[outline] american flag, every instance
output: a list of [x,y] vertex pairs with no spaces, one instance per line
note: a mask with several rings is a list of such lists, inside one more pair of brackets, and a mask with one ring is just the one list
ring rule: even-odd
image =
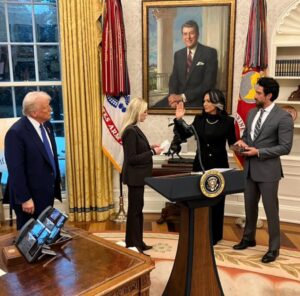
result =
[[122,124],[123,116],[126,111],[130,98],[130,89],[128,72],[126,60],[126,44],[122,8],[120,0],[105,0],[106,7],[103,22],[102,49],[102,76],[104,99],[104,106],[102,112],[102,145],[104,153],[111,161],[116,169],[121,172],[123,157],[123,152],[121,139],[119,133]]

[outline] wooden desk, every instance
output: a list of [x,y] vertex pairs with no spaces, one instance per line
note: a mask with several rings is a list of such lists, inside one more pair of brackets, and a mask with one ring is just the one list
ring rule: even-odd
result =
[[193,159],[184,159],[185,162],[172,162],[172,160],[168,160],[163,163],[158,167],[154,167],[152,172],[152,176],[155,177],[160,176],[171,175],[175,174],[188,173],[192,171],[192,167]]
[[[0,258],[0,268],[8,272],[8,273],[0,277],[0,295],[29,295],[57,296],[64,295],[107,295],[111,296],[116,295],[149,295],[150,281],[150,272],[154,267],[154,263],[150,257],[131,251],[105,240],[94,236],[83,230],[77,229],[73,229],[69,232],[75,236],[64,249],[59,251],[56,259],[50,261],[51,257],[47,256],[40,261],[30,264],[26,262],[12,267],[6,268]],[[0,236],[0,248],[1,253],[4,246],[11,245],[15,235],[11,234]]]

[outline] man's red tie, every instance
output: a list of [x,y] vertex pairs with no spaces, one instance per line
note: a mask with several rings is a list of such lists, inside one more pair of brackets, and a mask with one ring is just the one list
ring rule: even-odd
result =
[[187,62],[186,73],[187,77],[191,69],[192,63],[192,52],[190,49],[187,57]]

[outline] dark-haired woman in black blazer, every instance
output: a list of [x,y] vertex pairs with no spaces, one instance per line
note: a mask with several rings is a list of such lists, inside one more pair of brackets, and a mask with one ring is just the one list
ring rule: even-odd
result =
[[[192,124],[197,132],[200,142],[201,160],[205,169],[206,170],[214,168],[228,168],[229,166],[226,146],[226,142],[228,143],[229,147],[236,142],[234,123],[234,119],[227,114],[225,110],[225,98],[222,92],[216,89],[211,90],[206,92],[203,101],[203,111],[201,115],[196,115]],[[212,238],[213,244],[218,244],[216,243],[223,238],[223,223],[224,215],[225,195],[217,205],[213,206],[211,211],[212,231]],[[182,118],[184,117],[185,111],[183,103],[178,103],[176,110],[175,126],[180,134],[181,138],[185,139],[193,135],[189,127]],[[198,154],[197,150],[193,166],[193,172],[201,171]]]

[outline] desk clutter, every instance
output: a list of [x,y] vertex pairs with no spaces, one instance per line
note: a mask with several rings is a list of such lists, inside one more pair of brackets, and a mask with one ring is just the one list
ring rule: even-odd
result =
[[2,258],[5,265],[7,267],[13,266],[18,264],[26,262],[25,258],[24,258],[15,245],[10,245],[12,246],[7,246],[2,249]]
[[72,236],[62,229],[62,228],[69,217],[58,210],[49,206],[42,212],[36,220],[32,218],[22,227],[15,241],[15,246],[18,250],[28,262],[33,262],[41,258],[46,255],[56,256],[56,252],[54,250],[56,245],[61,245],[68,242],[72,237]]

